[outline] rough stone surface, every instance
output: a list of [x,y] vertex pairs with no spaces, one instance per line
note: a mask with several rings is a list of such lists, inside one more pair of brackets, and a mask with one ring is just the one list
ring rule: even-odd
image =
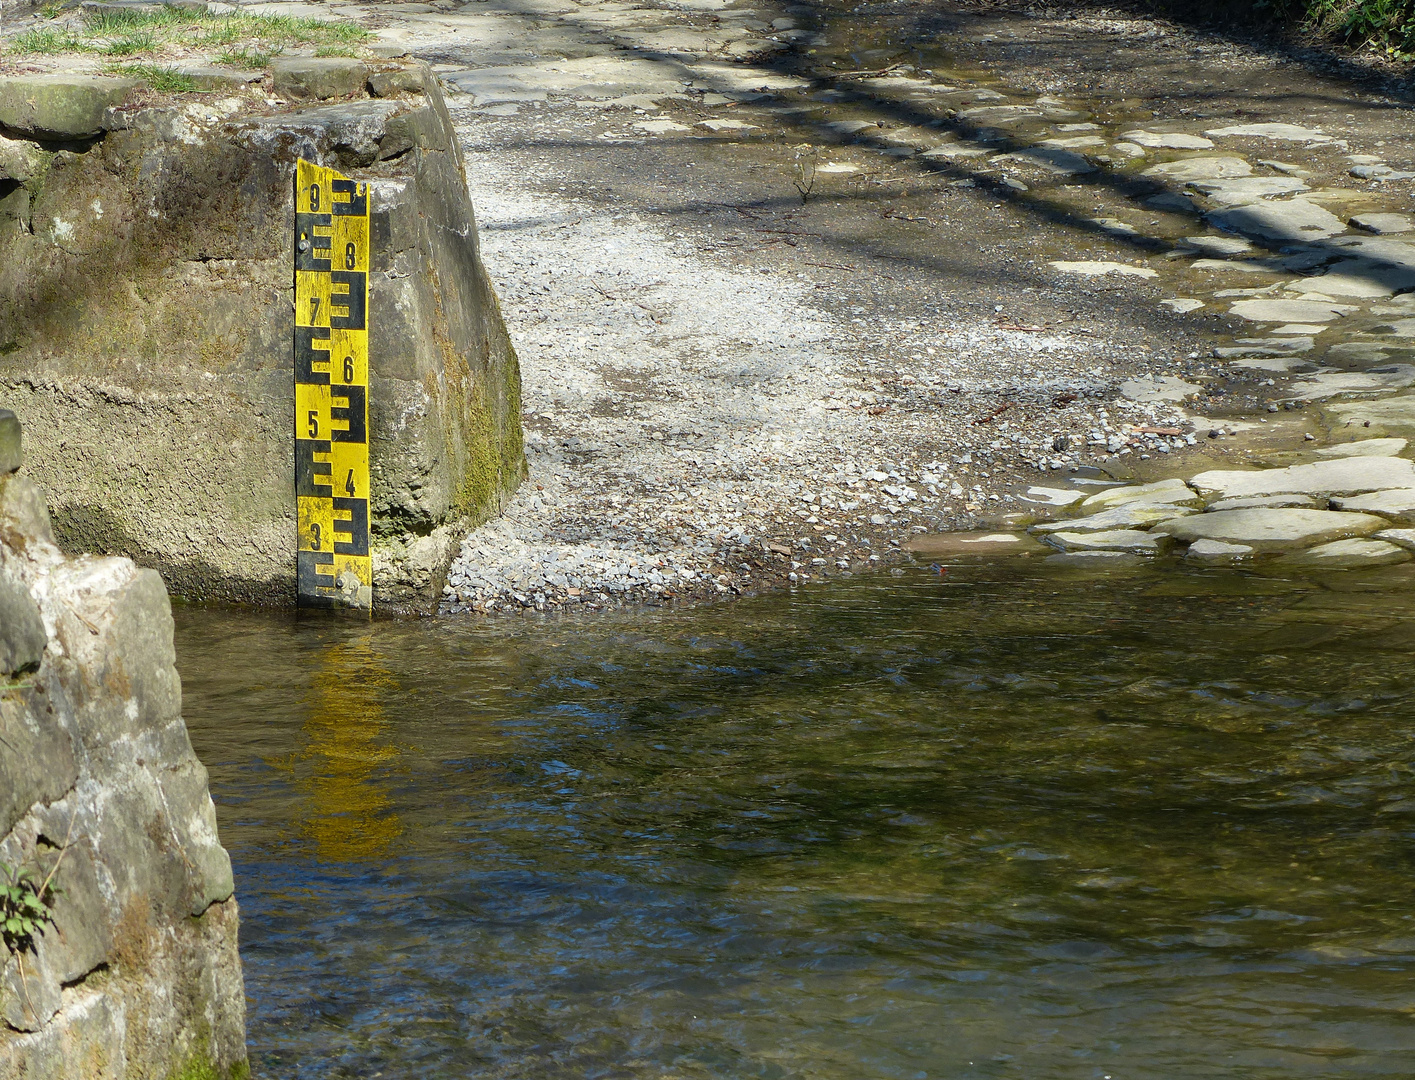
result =
[[1382,540],[1399,546],[1407,550],[1415,551],[1415,529],[1386,529],[1373,534],[1373,538]]
[[1312,495],[1352,495],[1389,489],[1415,487],[1415,464],[1405,459],[1388,457],[1334,459],[1276,469],[1245,471],[1216,470],[1199,473],[1189,483],[1210,499],[1226,499],[1294,493]]
[[1415,230],[1415,219],[1408,215],[1391,213],[1371,213],[1354,215],[1349,223],[1352,227],[1377,235],[1398,234]]
[[248,116],[234,103],[135,109],[114,113],[115,129],[85,151],[48,154],[21,191],[29,198],[32,228],[0,233],[0,399],[25,422],[28,468],[55,496],[54,521],[66,548],[125,555],[159,570],[175,593],[269,603],[294,601],[292,318],[292,172],[300,156],[369,182],[373,249],[370,294],[372,525],[376,607],[432,607],[440,596],[447,566],[466,530],[500,511],[524,475],[518,365],[481,260],[462,156],[435,78],[426,77],[427,95],[322,105],[291,113]]
[[1332,137],[1319,130],[1283,122],[1267,122],[1239,125],[1234,125],[1208,130],[1204,134],[1215,137],[1249,137],[1264,138],[1281,141],[1320,143],[1332,141]]
[[1049,556],[1044,561],[1049,564],[1105,571],[1143,566],[1144,558],[1125,551],[1100,550],[1098,551],[1068,551]]
[[1045,536],[1045,543],[1066,552],[1077,551],[1118,551],[1141,555],[1160,555],[1173,543],[1171,537],[1132,529],[1121,529],[1095,532],[1056,532]]
[[1310,190],[1308,185],[1298,179],[1287,177],[1248,177],[1209,181],[1197,181],[1191,184],[1193,188],[1208,197],[1210,201],[1222,206],[1237,206],[1255,202],[1260,199]]
[[178,64],[174,69],[192,79],[197,89],[205,91],[227,91],[238,90],[252,83],[261,81],[263,73],[257,70],[244,70],[208,64]]
[[1284,556],[1276,562],[1281,566],[1313,570],[1344,570],[1391,565],[1409,561],[1412,554],[1400,546],[1383,540],[1354,538],[1334,541]]
[[1200,539],[1191,543],[1185,553],[1185,558],[1196,563],[1212,565],[1225,565],[1251,557],[1255,550],[1250,546],[1208,539]]
[[1031,554],[1046,550],[1035,539],[1024,533],[1008,532],[956,532],[958,533],[926,534],[911,538],[906,545],[907,551],[921,559],[976,555],[989,556]]
[[1316,451],[1318,456],[1329,458],[1364,457],[1388,457],[1397,455],[1409,444],[1406,438],[1383,438],[1381,439],[1369,439],[1322,448]]
[[17,471],[21,467],[23,460],[22,437],[21,425],[13,412],[7,409],[0,409],[0,476]]
[[1233,156],[1207,156],[1186,158],[1153,166],[1144,170],[1142,176],[1183,183],[1195,181],[1251,176],[1252,167],[1246,160]]
[[1386,490],[1358,496],[1332,499],[1333,509],[1376,514],[1401,524],[1415,524],[1415,488]]
[[1338,402],[1324,407],[1334,429],[1364,430],[1376,435],[1415,437],[1415,395],[1388,397],[1378,400]]
[[1245,509],[1202,514],[1161,523],[1154,530],[1188,543],[1203,539],[1247,546],[1259,552],[1280,551],[1305,547],[1333,540],[1368,535],[1386,526],[1384,519],[1370,515],[1319,510],[1291,509]]
[[1230,310],[1234,314],[1251,321],[1323,323],[1331,321],[1353,310],[1352,306],[1322,301],[1278,299],[1266,299],[1241,300],[1234,304]]
[[1106,509],[1129,503],[1144,503],[1199,506],[1201,502],[1199,495],[1181,479],[1173,478],[1153,483],[1109,488],[1088,497],[1081,503],[1082,509]]
[[1215,211],[1208,215],[1209,220],[1221,228],[1266,240],[1291,241],[1315,241],[1334,236],[1345,231],[1345,223],[1317,203],[1301,199],[1293,199],[1282,202],[1256,203]]
[[1144,528],[1176,517],[1195,513],[1194,507],[1140,501],[1125,504],[1084,517],[1041,524],[1033,527],[1035,532],[1044,533],[1061,531],[1078,532],[1096,532],[1120,529]]
[[1211,140],[1198,136],[1180,133],[1160,133],[1143,130],[1129,130],[1121,133],[1119,137],[1143,147],[1162,149],[1212,149],[1215,145]]
[[181,715],[169,602],[158,575],[121,558],[65,558],[51,541],[41,493],[23,474],[0,479],[0,654],[22,637],[21,676],[10,680],[0,705],[0,862],[53,878],[52,920],[20,952],[0,951],[0,1080],[79,1080],[132,1077],[225,1079],[246,1076],[243,984],[237,948],[237,911],[228,856],[220,844],[205,771],[192,751]]
[[1208,506],[1207,511],[1214,512],[1229,510],[1271,508],[1297,508],[1326,509],[1326,500],[1303,494],[1283,494],[1277,495],[1222,499]]
[[18,75],[0,77],[0,128],[11,134],[51,140],[79,139],[95,136],[104,130],[105,111],[125,101],[141,84],[136,79],[86,75]]
[[369,75],[368,67],[360,61],[348,58],[294,57],[274,60],[270,65],[273,89],[278,96],[300,99],[325,99],[349,96],[362,91]]
[[0,568],[0,680],[39,665],[47,642],[44,626],[38,608],[20,582]]

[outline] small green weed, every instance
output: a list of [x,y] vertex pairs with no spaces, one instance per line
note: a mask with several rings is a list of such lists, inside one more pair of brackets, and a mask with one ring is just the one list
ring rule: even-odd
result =
[[108,69],[111,73],[124,75],[141,80],[152,89],[159,92],[181,93],[198,91],[198,85],[193,77],[173,69],[154,64],[142,63],[112,65]]
[[315,50],[315,57],[353,57],[358,55],[359,51],[357,47],[346,45],[320,45]]
[[166,45],[226,48],[234,55],[264,57],[262,65],[286,47],[308,45],[327,51],[319,55],[347,55],[371,36],[369,32],[351,21],[329,21],[280,15],[253,15],[242,12],[217,16],[203,12],[167,7],[158,12],[112,11],[87,13],[81,30],[49,26],[34,28],[12,39],[5,51],[11,55],[93,52],[118,57],[157,53]]
[[54,920],[50,908],[53,898],[48,879],[38,885],[32,871],[12,868],[0,862],[0,908],[0,938],[11,953],[17,953],[33,947],[33,937]]

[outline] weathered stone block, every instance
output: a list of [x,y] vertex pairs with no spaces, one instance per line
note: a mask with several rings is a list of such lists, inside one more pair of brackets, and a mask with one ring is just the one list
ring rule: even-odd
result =
[[422,93],[425,88],[424,68],[420,66],[407,66],[373,72],[368,78],[368,84],[370,91],[374,96],[382,98],[391,97],[403,93]]
[[80,139],[95,136],[102,132],[104,111],[126,100],[141,84],[138,80],[118,77],[79,75],[23,75],[0,77],[0,127],[11,133],[51,140]]
[[204,768],[195,758],[182,720],[167,598],[156,574],[117,558],[65,558],[50,544],[42,497],[30,482],[13,475],[0,484],[0,579],[8,602],[0,604],[0,636],[14,637],[14,593],[28,604],[19,620],[33,629],[31,613],[39,617],[39,665],[0,697],[0,860],[56,887],[48,919],[18,949],[0,948],[0,1080],[119,1080],[123,1077],[231,1077],[248,1075],[244,1042],[244,1000],[229,860],[219,841]]
[[263,73],[255,70],[244,70],[205,64],[180,64],[175,66],[175,70],[192,79],[197,89],[205,91],[230,91],[239,90],[263,78]]
[[21,428],[18,419],[12,411],[0,408],[0,475],[17,471],[22,465],[23,461]]
[[33,555],[43,549],[52,550],[57,553],[50,519],[42,491],[25,477],[13,476],[0,477],[0,543],[11,547],[20,552]]
[[356,59],[340,58],[295,57],[275,60],[271,65],[273,89],[277,95],[298,99],[310,98],[323,99],[348,96],[362,92],[368,77],[368,66]]
[[25,670],[38,667],[47,643],[45,629],[38,607],[22,584],[8,575],[4,569],[0,567],[0,679]]
[[459,535],[498,511],[523,477],[518,366],[480,259],[461,153],[435,78],[420,67],[426,91],[402,97],[315,105],[289,114],[194,118],[181,108],[111,109],[107,134],[86,151],[44,152],[20,187],[30,224],[7,232],[0,220],[0,393],[25,424],[27,472],[55,494],[55,528],[66,548],[126,555],[161,572],[169,588],[185,595],[285,604],[294,600],[293,397],[292,377],[293,167],[299,157],[339,169],[370,185],[372,218],[370,435],[376,608],[432,607]]

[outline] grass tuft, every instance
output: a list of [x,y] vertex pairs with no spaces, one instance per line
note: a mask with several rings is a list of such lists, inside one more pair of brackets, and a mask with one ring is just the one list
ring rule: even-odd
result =
[[173,93],[196,92],[199,87],[193,77],[170,68],[148,63],[129,63],[110,66],[107,70],[112,73],[139,79],[155,91]]
[[66,29],[53,27],[38,27],[16,36],[9,44],[6,51],[18,55],[55,54],[87,50],[82,41]]
[[256,15],[240,12],[224,15],[167,7],[155,12],[115,11],[85,13],[82,30],[42,26],[15,37],[4,51],[15,55],[93,52],[116,57],[155,55],[167,46],[225,48],[232,54],[262,58],[261,65],[287,47],[312,45],[324,55],[349,55],[372,34],[351,21],[327,21],[283,15]]
[[272,51],[239,47],[225,49],[213,56],[213,62],[220,65],[244,69],[261,69],[267,66],[273,58],[282,51],[278,46]]

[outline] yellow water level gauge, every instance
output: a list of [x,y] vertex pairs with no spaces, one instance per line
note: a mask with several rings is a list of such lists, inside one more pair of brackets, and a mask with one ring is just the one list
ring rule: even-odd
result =
[[344,177],[333,170],[300,160],[296,168],[294,320],[295,473],[298,529],[297,587],[300,606],[372,608],[372,576],[369,546],[368,331],[369,214],[367,184]]

